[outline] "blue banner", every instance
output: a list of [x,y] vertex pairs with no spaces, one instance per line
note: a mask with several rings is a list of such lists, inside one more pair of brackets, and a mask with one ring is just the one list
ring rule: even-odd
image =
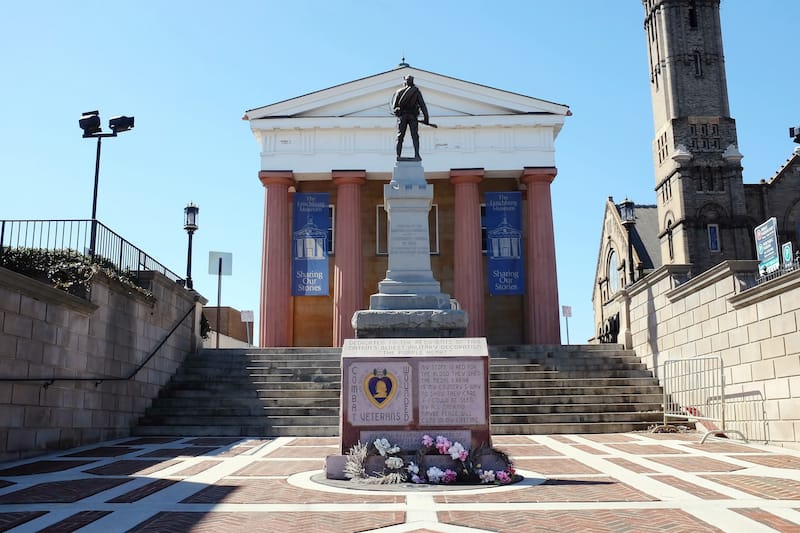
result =
[[327,296],[329,292],[328,267],[329,231],[330,226],[329,209],[329,193],[295,193],[293,210],[292,253],[292,296]]
[[485,216],[488,284],[490,295],[513,295],[524,294],[525,288],[525,282],[523,254],[523,239],[521,205],[521,192],[486,192],[485,197],[486,210]]

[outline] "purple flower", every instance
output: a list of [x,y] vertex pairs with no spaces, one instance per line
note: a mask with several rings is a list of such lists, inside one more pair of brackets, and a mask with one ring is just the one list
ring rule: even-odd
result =
[[457,473],[454,471],[450,469],[446,469],[443,474],[441,478],[442,483],[452,483],[456,481],[457,477]]
[[434,446],[433,445],[433,438],[426,434],[422,438],[422,442],[423,446],[428,447]]
[[496,477],[498,481],[502,484],[506,484],[511,482],[511,478],[507,472],[503,471],[500,471],[496,473]]

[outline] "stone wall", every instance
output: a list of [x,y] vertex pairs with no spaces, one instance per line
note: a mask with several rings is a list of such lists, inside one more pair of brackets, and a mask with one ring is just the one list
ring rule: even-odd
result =
[[[615,297],[607,306],[620,311],[620,336],[663,381],[663,365],[666,360],[711,356],[721,356],[724,370],[726,407],[729,428],[739,429],[754,441],[764,441],[800,449],[800,297],[800,271],[792,272],[754,287],[756,261],[727,261],[686,282],[687,265],[669,265],[655,271]],[[751,403],[744,409],[741,402],[744,398]]]
[[[93,280],[88,301],[0,267],[0,462],[129,435],[131,428],[178,367],[186,355],[199,347],[199,316],[205,299],[157,273],[146,273],[146,285],[154,297],[146,297],[99,273]],[[129,380],[109,380],[130,376],[190,309],[194,310],[147,364]],[[60,378],[97,378],[80,381]]]

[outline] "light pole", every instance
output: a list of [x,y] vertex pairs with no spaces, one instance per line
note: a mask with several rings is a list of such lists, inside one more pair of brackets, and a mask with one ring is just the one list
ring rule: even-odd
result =
[[187,232],[188,238],[187,267],[186,286],[189,290],[193,289],[193,283],[191,275],[192,259],[192,242],[193,234],[198,228],[197,220],[199,212],[199,207],[191,202],[184,208],[184,228]]
[[100,127],[101,121],[99,115],[99,111],[95,110],[83,113],[79,121],[79,126],[83,131],[83,138],[97,138],[97,143],[94,182],[91,224],[90,250],[90,256],[94,258],[96,245],[97,229],[97,221],[96,216],[98,189],[101,147],[101,139],[105,137],[116,137],[118,133],[130,130],[134,127],[134,117],[122,116],[112,117],[109,121],[109,127],[112,131],[109,133],[104,133]]
[[632,229],[635,224],[635,220],[634,203],[626,198],[620,205],[620,214],[623,226],[625,227],[627,234],[627,256],[629,283],[631,286],[635,281],[634,269],[633,262],[633,251],[632,234]]

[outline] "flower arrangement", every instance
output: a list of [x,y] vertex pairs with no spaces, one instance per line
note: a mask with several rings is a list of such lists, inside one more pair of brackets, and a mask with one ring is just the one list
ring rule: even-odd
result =
[[[444,484],[463,483],[486,484],[509,484],[519,479],[508,456],[495,448],[481,447],[471,456],[470,451],[458,442],[454,442],[441,435],[435,437],[425,434],[415,455],[402,455],[400,447],[383,438],[376,439],[368,445],[356,444],[347,455],[345,470],[346,477],[364,482],[382,484],[410,482],[416,484]],[[492,465],[505,467],[485,470],[479,461],[482,456],[492,458]],[[380,470],[367,467],[368,464],[381,464]]]

